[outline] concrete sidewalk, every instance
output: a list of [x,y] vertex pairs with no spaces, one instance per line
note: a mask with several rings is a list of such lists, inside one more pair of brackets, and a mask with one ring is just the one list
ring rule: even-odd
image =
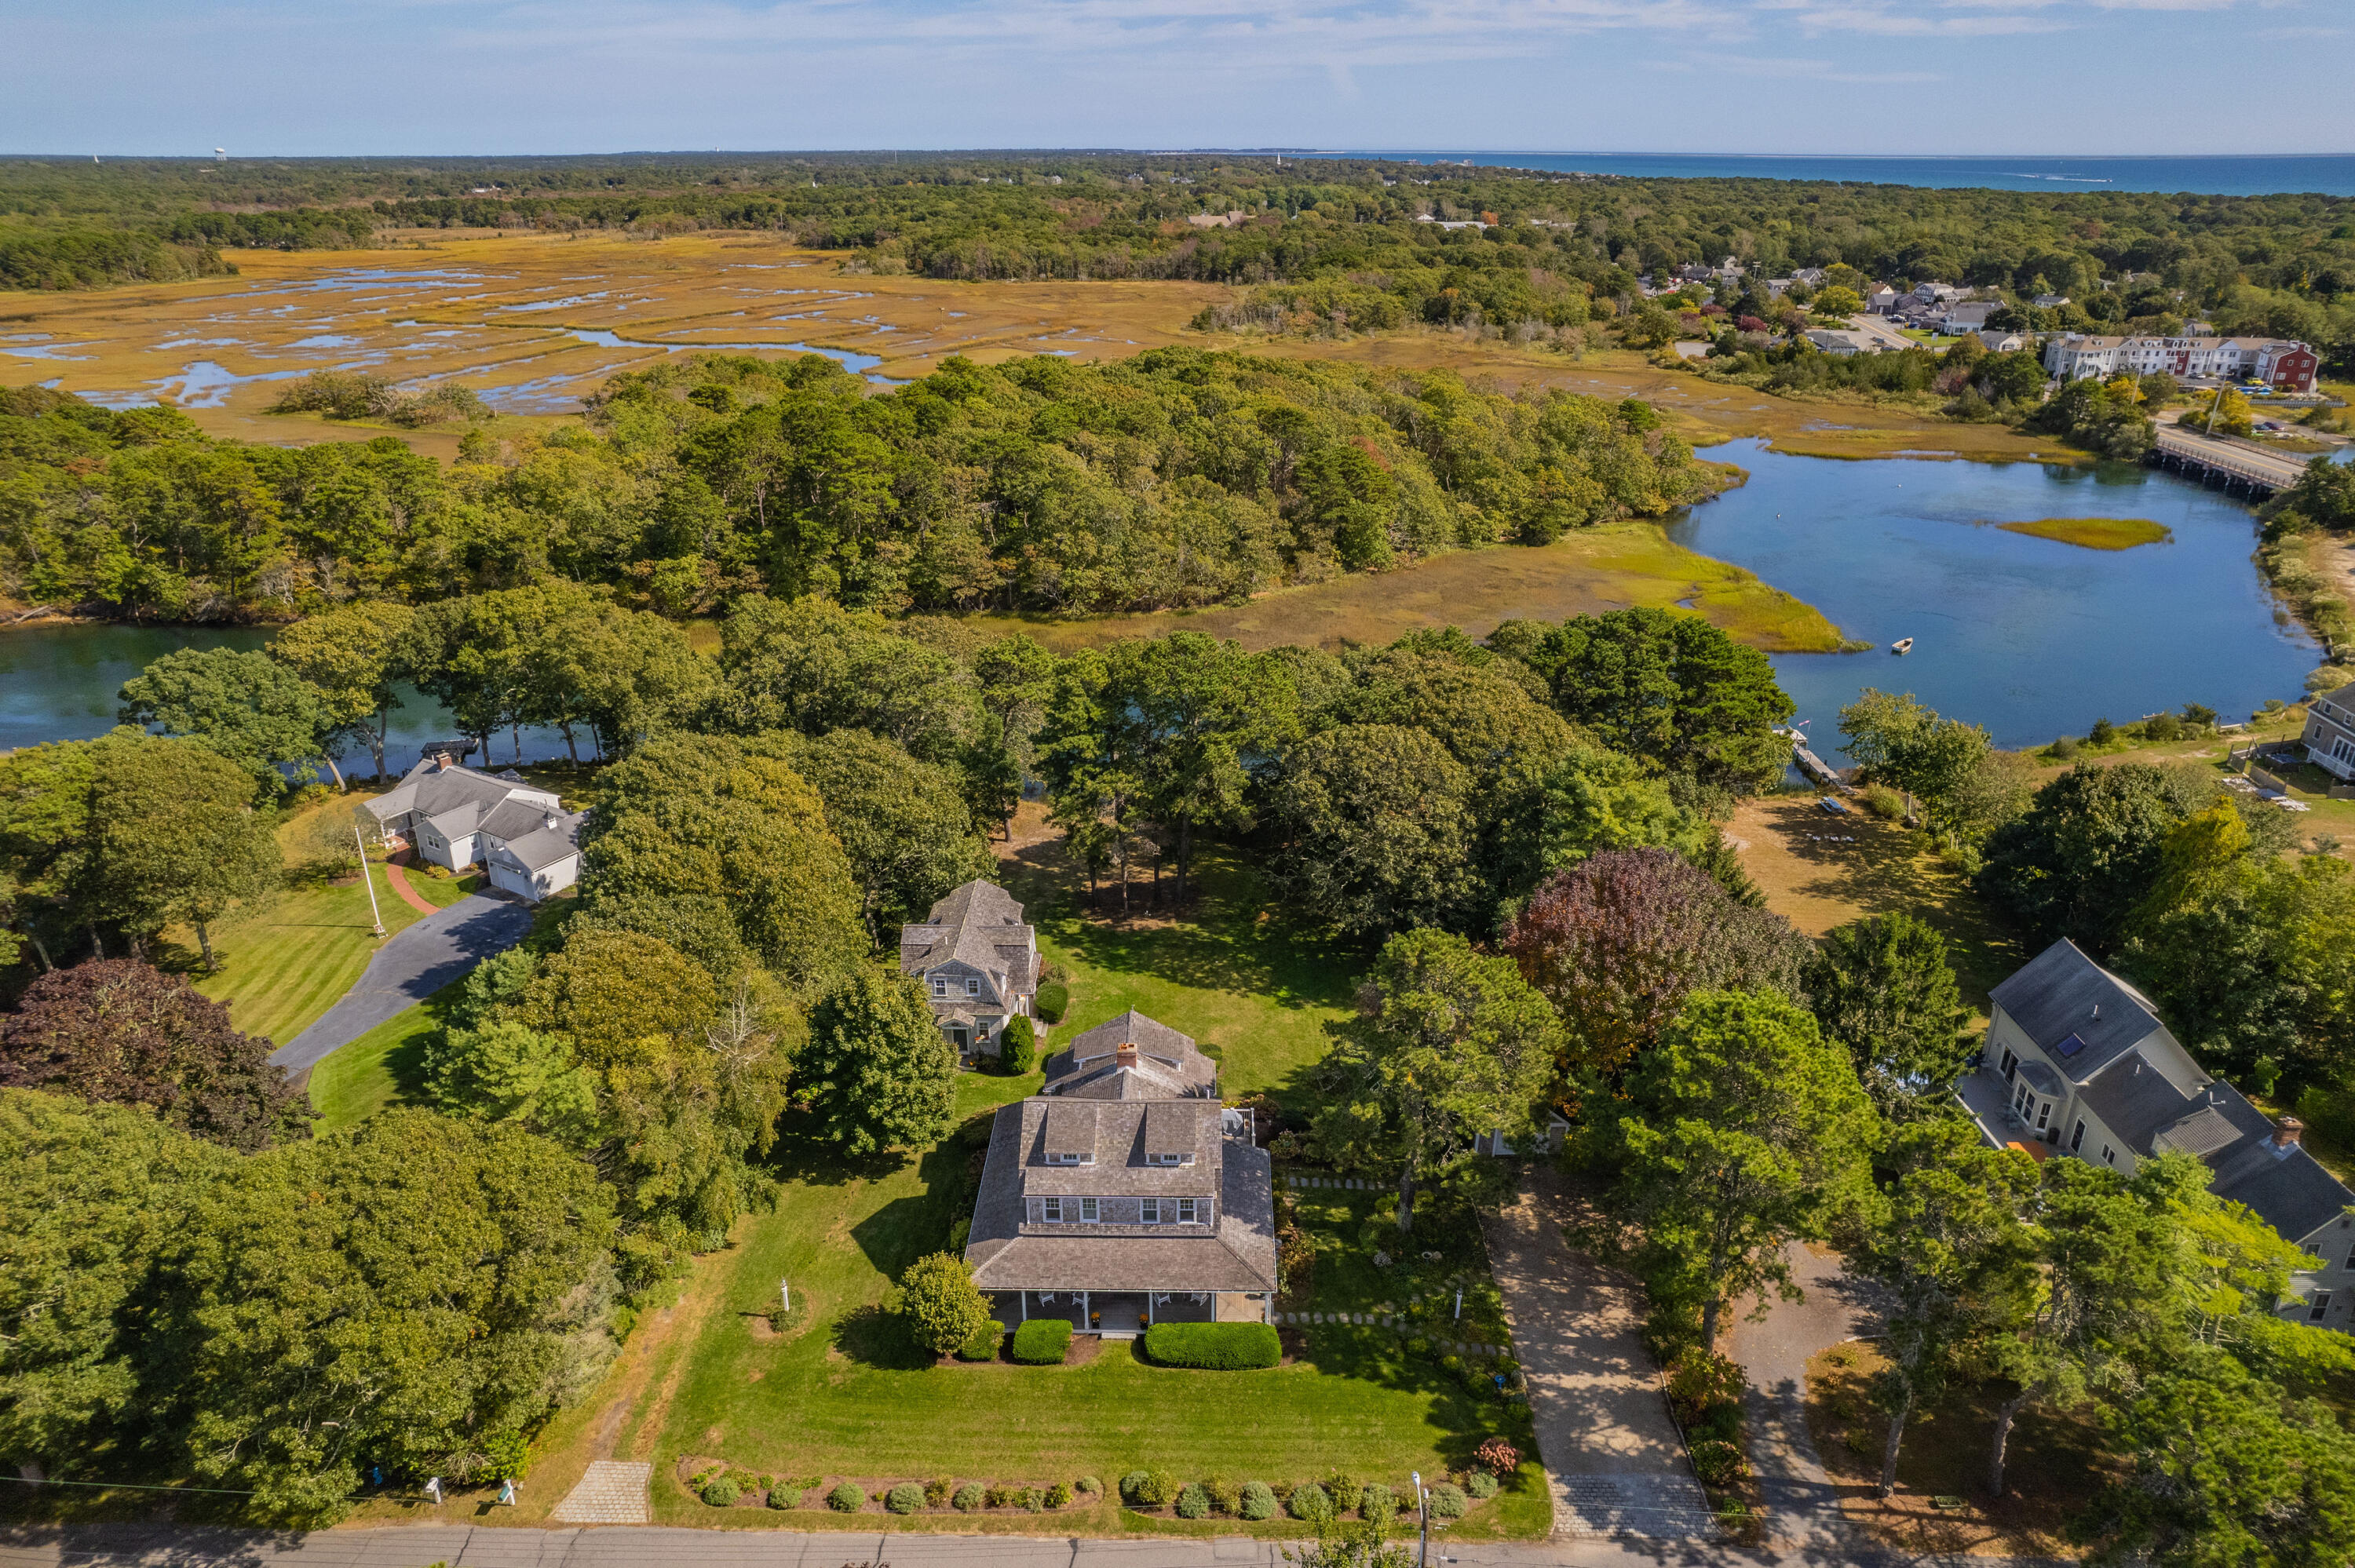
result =
[[508,895],[476,893],[401,930],[377,949],[362,977],[332,1008],[292,1041],[272,1052],[268,1061],[298,1076],[336,1050],[466,974],[479,960],[516,945],[530,929],[536,914],[532,906]]
[[[450,1524],[328,1531],[302,1535],[125,1524],[0,1529],[0,1568],[424,1568],[438,1562],[453,1568],[1289,1568],[1282,1544],[1237,1537],[1212,1539],[1145,1538],[1105,1540],[979,1535],[805,1533],[648,1527],[547,1531]],[[1429,1562],[1469,1568],[1703,1568],[1743,1564],[1757,1568],[2055,1568],[2043,1560],[1921,1557],[1883,1549],[1759,1551],[1665,1541],[1555,1540],[1533,1543],[1455,1543],[1433,1537]]]

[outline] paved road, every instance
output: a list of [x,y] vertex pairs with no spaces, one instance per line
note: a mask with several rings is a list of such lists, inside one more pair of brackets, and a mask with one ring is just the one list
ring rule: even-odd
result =
[[535,915],[532,906],[510,896],[477,893],[405,928],[377,950],[361,978],[337,1003],[293,1041],[272,1052],[268,1060],[293,1074],[304,1073],[328,1054],[465,974],[482,959],[514,946],[530,928]]
[[2271,451],[2247,442],[2206,435],[2196,425],[2163,424],[2158,429],[2158,446],[2163,450],[2174,450],[2199,460],[2218,463],[2254,474],[2282,488],[2295,484],[2302,476],[2311,454],[2294,454]]
[[1705,1495],[1692,1478],[1641,1338],[1641,1287],[1567,1246],[1559,1226],[1560,1182],[1555,1171],[1542,1167],[1529,1174],[1517,1204],[1483,1222],[1490,1256],[1529,1384],[1540,1457],[1546,1467],[1556,1536],[1625,1533],[1673,1539],[1713,1534]]
[[[1093,1540],[968,1535],[798,1533],[644,1527],[551,1531],[491,1528],[455,1523],[280,1535],[133,1525],[0,1529],[0,1568],[422,1568],[437,1563],[454,1568],[1288,1568],[1282,1545],[1243,1538]],[[1429,1562],[1477,1568],[1831,1568],[1849,1563],[1867,1568],[2028,1568],[2038,1560],[1924,1557],[1872,1547],[1851,1552],[1750,1550],[1680,1542],[1600,1540],[1490,1544],[1449,1542],[1434,1538]]]
[[1725,1350],[1746,1372],[1753,1453],[1772,1531],[1781,1543],[1815,1550],[1838,1549],[1856,1536],[1838,1509],[1837,1493],[1812,1441],[1804,1411],[1805,1367],[1810,1357],[1830,1346],[1878,1331],[1878,1314],[1867,1287],[1847,1277],[1843,1261],[1837,1255],[1817,1255],[1796,1242],[1785,1252],[1794,1279],[1806,1294],[1799,1303],[1774,1301],[1763,1321],[1747,1320],[1752,1302],[1742,1302]]

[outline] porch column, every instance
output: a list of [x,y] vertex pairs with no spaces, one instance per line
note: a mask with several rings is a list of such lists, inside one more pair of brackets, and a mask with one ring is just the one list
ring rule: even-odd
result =
[[1019,1320],[1027,1323],[1027,1308],[1028,1291],[1026,1287],[1019,1292]]
[[1091,1329],[1089,1304],[1089,1292],[1082,1290],[1082,1294],[1081,1316],[1078,1327],[1079,1331],[1085,1332]]
[[1154,1321],[1153,1312],[1155,1293],[1149,1289],[1146,1292],[1147,1298],[1147,1308],[1146,1319],[1148,1328]]

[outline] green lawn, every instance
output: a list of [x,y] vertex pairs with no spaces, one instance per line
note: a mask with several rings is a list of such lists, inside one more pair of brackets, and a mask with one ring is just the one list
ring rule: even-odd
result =
[[405,876],[410,888],[437,908],[446,908],[484,887],[486,878],[480,873],[438,878],[428,874],[419,865],[404,866]]
[[[672,1346],[649,1378],[665,1394],[636,1405],[616,1449],[655,1458],[655,1513],[660,1522],[817,1527],[824,1514],[709,1510],[680,1485],[679,1462],[720,1460],[761,1475],[874,1483],[935,1477],[1046,1485],[1091,1474],[1109,1483],[1140,1466],[1274,1482],[1316,1478],[1337,1467],[1405,1490],[1410,1472],[1462,1467],[1486,1436],[1522,1431],[1505,1405],[1475,1398],[1431,1361],[1408,1361],[1395,1334],[1369,1330],[1313,1330],[1305,1357],[1270,1372],[1216,1373],[1147,1367],[1115,1341],[1085,1364],[1041,1369],[998,1364],[936,1366],[873,1309],[889,1280],[919,1256],[946,1248],[951,1224],[963,1215],[970,1146],[954,1141],[913,1162],[860,1170],[818,1156],[791,1176],[777,1211],[746,1223],[733,1249],[701,1265],[718,1270],[715,1301],[687,1344]],[[1461,1534],[1541,1535],[1550,1514],[1534,1463],[1495,1501],[1474,1510]],[[1161,1528],[1231,1534],[1237,1520],[1186,1525],[1142,1520],[1103,1501],[1055,1514],[1055,1533]],[[1015,1511],[969,1517],[861,1515],[858,1526],[1037,1531],[1046,1521]],[[961,1111],[976,1117],[1034,1088],[1038,1080],[969,1075],[961,1081]],[[783,1279],[792,1281],[797,1311],[780,1337],[769,1337],[764,1319]],[[659,1430],[638,1431],[650,1405],[662,1415]]]
[[[380,942],[372,933],[368,891],[355,879],[346,886],[314,880],[297,884],[272,903],[224,922],[213,931],[213,946],[222,966],[217,974],[192,973],[191,978],[202,993],[228,1004],[233,1023],[241,1031],[282,1045],[324,1013],[357,981]],[[389,935],[422,917],[390,890],[380,862],[369,863],[378,908]],[[175,933],[176,940],[193,950],[194,934]]]
[[464,983],[460,981],[399,1014],[331,1054],[314,1067],[308,1084],[309,1097],[321,1118],[314,1129],[322,1135],[348,1128],[387,1107],[413,1098],[419,1084],[425,1042],[442,1027],[445,1008]]
[[1132,1007],[1193,1037],[1221,1062],[1222,1087],[1230,1097],[1269,1091],[1289,1105],[1305,1098],[1299,1074],[1327,1049],[1327,1023],[1347,1016],[1355,982],[1369,960],[1363,950],[1299,932],[1272,901],[1258,875],[1238,853],[1219,847],[1198,850],[1196,874],[1201,892],[1185,918],[1121,923],[1086,916],[1067,884],[1051,842],[1007,867],[1008,888],[1025,901],[1045,957],[1069,972],[1072,1006],[1052,1033],[1050,1048]]

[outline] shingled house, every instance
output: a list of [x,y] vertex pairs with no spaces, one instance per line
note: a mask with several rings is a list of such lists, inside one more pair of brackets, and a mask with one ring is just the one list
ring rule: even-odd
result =
[[536,902],[577,882],[580,867],[578,839],[581,817],[564,810],[556,793],[528,786],[518,774],[496,777],[460,766],[444,755],[426,758],[410,769],[392,790],[363,803],[387,833],[403,839],[421,859],[461,872],[480,863],[492,886]]
[[2296,1277],[2293,1294],[2276,1307],[2280,1315],[2346,1331],[2355,1328],[2355,1195],[2301,1147],[2302,1126],[2291,1117],[2274,1124],[2232,1086],[2204,1073],[2166,1028],[2147,998],[2063,938],[1995,989],[1981,1066],[1958,1084],[1958,1094],[1989,1145],[2019,1147],[2039,1160],[2064,1153],[2130,1173],[2141,1160],[2171,1151],[2196,1156],[2212,1171],[2211,1192],[2244,1205],[2285,1237],[2323,1260],[2321,1269]]
[[1133,1011],[1078,1036],[1048,1063],[1042,1092],[996,1113],[965,1255],[1001,1321],[1053,1316],[1111,1338],[1131,1337],[1154,1321],[1267,1321],[1277,1283],[1271,1157],[1255,1145],[1251,1114],[1221,1107],[1215,1065],[1188,1037]]
[[923,982],[935,1019],[968,1065],[978,1055],[998,1055],[1004,1025],[1013,1015],[1031,1016],[1040,967],[1033,928],[1025,923],[1023,906],[997,885],[976,880],[960,885],[932,906],[925,922],[903,926],[900,939],[901,972]]

